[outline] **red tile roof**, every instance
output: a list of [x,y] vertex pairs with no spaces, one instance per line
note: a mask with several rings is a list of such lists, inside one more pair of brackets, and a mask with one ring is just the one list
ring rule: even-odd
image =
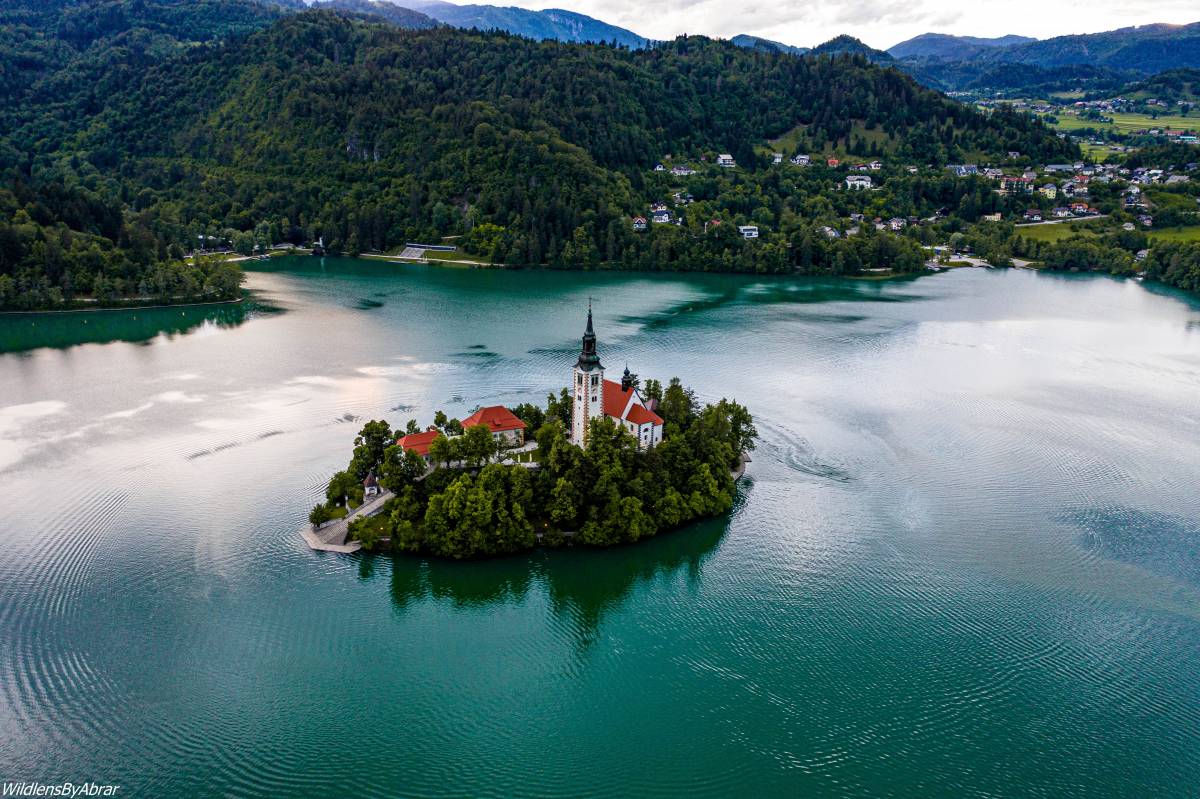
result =
[[664,423],[661,417],[636,402],[630,409],[628,414],[624,414],[625,409],[629,404],[629,400],[633,393],[633,389],[623,389],[620,383],[613,381],[605,380],[603,386],[603,411],[604,415],[631,422],[636,425],[651,424],[660,425]]
[[429,452],[429,447],[433,440],[439,435],[441,435],[441,431],[435,429],[418,433],[405,435],[398,440],[397,444],[403,448],[414,452],[422,456],[427,456]]
[[500,405],[482,408],[464,420],[461,425],[465,428],[486,424],[494,432],[500,432],[526,429],[526,424],[505,407]]

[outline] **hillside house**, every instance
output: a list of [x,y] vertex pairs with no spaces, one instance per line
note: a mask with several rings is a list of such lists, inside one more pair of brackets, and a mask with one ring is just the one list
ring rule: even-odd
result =
[[1038,209],[1028,209],[1024,215],[1024,220],[1031,222],[1041,222],[1043,219],[1042,212]]
[[738,227],[739,232],[744,239],[757,239],[759,236],[759,230],[757,226],[751,225],[743,225]]
[[1040,194],[1049,199],[1055,199],[1057,196],[1058,190],[1056,185],[1052,183],[1047,183],[1040,187],[1038,190]]
[[719,154],[716,161],[717,165],[722,167],[729,168],[736,167],[736,162],[732,155],[727,153],[725,154]]
[[772,165],[778,165],[783,162],[784,156],[782,153],[772,153]]
[[798,166],[806,166],[810,165],[811,160],[809,155],[805,154],[797,154],[791,158],[791,163]]
[[635,216],[632,221],[632,228],[636,231],[644,231],[647,227],[647,218],[640,216]]
[[844,182],[847,189],[858,190],[872,188],[872,180],[870,176],[864,175],[850,175],[845,178]]

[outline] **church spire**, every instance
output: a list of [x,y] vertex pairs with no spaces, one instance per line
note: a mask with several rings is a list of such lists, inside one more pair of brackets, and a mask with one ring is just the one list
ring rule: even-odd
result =
[[591,301],[589,297],[588,313],[586,329],[582,339],[582,350],[576,367],[585,372],[603,368],[598,356],[596,348],[596,337],[593,326]]

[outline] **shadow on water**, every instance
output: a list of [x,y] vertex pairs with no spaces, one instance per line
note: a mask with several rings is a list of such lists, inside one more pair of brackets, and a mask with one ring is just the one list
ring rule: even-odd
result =
[[395,612],[402,613],[422,602],[441,601],[462,609],[477,608],[497,604],[518,604],[526,600],[531,589],[544,589],[556,620],[570,629],[577,649],[583,651],[592,643],[604,618],[621,607],[640,586],[681,576],[692,586],[700,579],[704,562],[714,552],[729,527],[729,517],[706,520],[635,544],[600,550],[580,548],[561,550],[540,550],[524,556],[477,562],[462,562],[387,555],[363,555],[359,561],[359,578],[369,580],[390,565],[390,594]]
[[[867,281],[806,277],[784,277],[764,276],[753,283],[745,283],[746,275],[729,275],[729,285],[717,287],[706,296],[677,303],[649,316],[624,316],[619,319],[624,323],[640,325],[648,329],[663,328],[674,325],[694,314],[699,318],[705,313],[740,303],[760,305],[817,305],[834,302],[871,302],[890,303],[909,302],[922,299],[920,295],[896,293],[894,288],[912,285],[917,277],[894,278],[884,281]],[[832,314],[824,321],[852,323],[867,318],[861,315],[842,315]]]
[[72,312],[37,312],[0,315],[0,353],[20,352],[45,347],[65,349],[79,344],[121,342],[141,343],[150,341],[164,334],[169,338],[189,333],[204,326],[234,328],[257,316],[283,312],[279,308],[251,299],[240,303],[132,309],[119,309]]
[[1154,573],[1200,585],[1200,563],[1195,556],[1200,549],[1200,526],[1195,521],[1163,513],[1124,507],[1109,508],[1085,508],[1066,514],[1065,521],[1082,530],[1080,544],[1087,550],[1109,559],[1138,566]]

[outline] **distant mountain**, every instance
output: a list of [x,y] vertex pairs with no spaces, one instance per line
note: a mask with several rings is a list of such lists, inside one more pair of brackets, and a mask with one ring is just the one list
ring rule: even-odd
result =
[[796,55],[802,55],[809,52],[810,48],[792,46],[771,40],[747,34],[739,34],[730,39],[731,43],[745,48],[769,52],[789,53]]
[[1034,38],[1015,35],[1009,35],[993,38],[987,38],[931,33],[926,33],[900,43],[886,50],[894,58],[928,58],[948,60],[963,60],[972,56],[983,50],[994,48],[1001,48],[1038,41]]
[[315,9],[324,9],[357,14],[386,21],[399,27],[410,29],[429,29],[437,26],[440,22],[421,12],[399,6],[385,0],[316,0],[311,7]]
[[1072,64],[1086,64],[1139,71],[1146,74],[1187,67],[1200,67],[1200,22],[1187,25],[1152,24],[1093,34],[1065,36],[992,50],[986,57],[1011,63],[1035,64],[1044,67]]
[[864,55],[870,62],[878,64],[890,64],[895,60],[891,54],[870,47],[858,39],[847,35],[840,35],[810,50],[808,55],[834,55],[846,53]]
[[626,29],[581,14],[561,9],[534,11],[519,8],[484,5],[458,5],[438,0],[402,0],[398,4],[420,12],[438,21],[455,27],[503,31],[537,40],[554,40],[570,42],[614,42],[632,48],[643,48],[652,41]]

